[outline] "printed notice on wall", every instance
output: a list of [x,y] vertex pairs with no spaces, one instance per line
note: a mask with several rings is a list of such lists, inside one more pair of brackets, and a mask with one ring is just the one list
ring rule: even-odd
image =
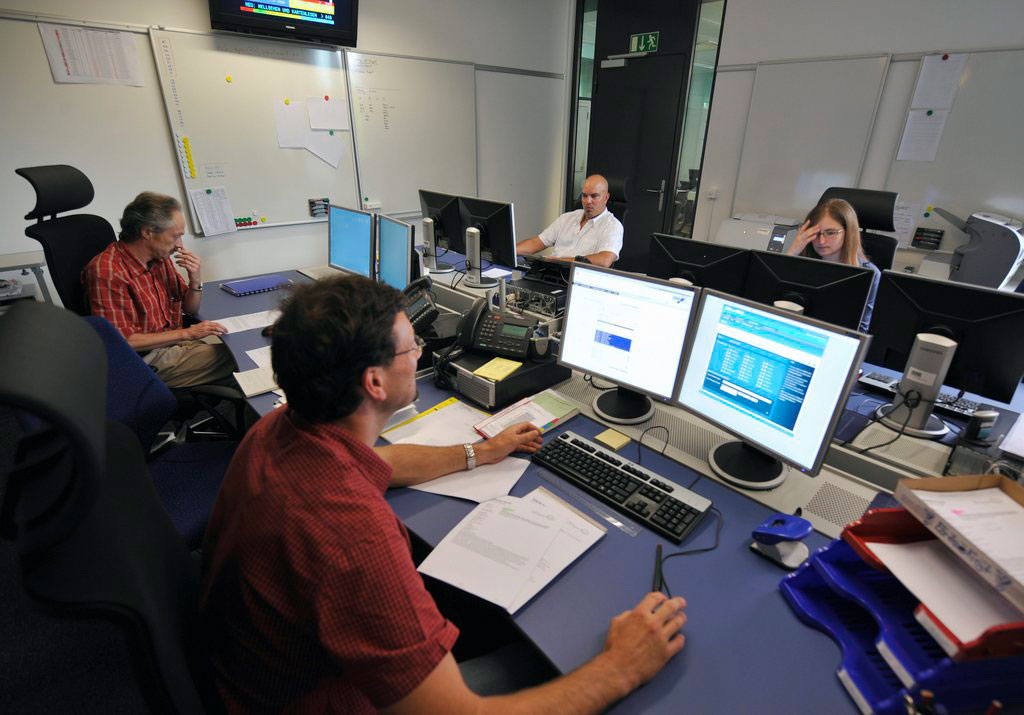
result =
[[58,83],[112,84],[119,85],[144,86],[133,33],[39,23],[38,27],[54,80]]
[[907,120],[896,157],[897,161],[934,161],[941,140],[949,110],[910,110],[908,114]]
[[923,57],[911,105],[911,109],[948,109],[952,108],[962,74],[968,58],[968,54],[937,54]]

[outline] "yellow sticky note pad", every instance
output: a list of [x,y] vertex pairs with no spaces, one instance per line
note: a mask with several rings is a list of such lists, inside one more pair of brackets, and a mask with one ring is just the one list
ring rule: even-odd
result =
[[496,357],[475,370],[474,374],[496,382],[503,380],[524,364],[523,363],[499,357]]
[[623,434],[613,429],[609,428],[595,437],[596,441],[608,447],[617,452],[630,442],[630,438]]

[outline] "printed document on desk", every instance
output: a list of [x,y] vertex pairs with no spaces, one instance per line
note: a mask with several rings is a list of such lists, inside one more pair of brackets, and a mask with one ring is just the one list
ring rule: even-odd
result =
[[382,433],[381,437],[393,444],[411,444],[431,446],[444,446],[477,442],[480,438],[472,426],[488,415],[467,405],[454,398],[450,398]]
[[515,612],[605,534],[603,528],[541,487],[523,498],[503,497],[480,504],[449,533],[422,563],[418,570],[503,607],[510,613]]
[[238,316],[224,318],[213,321],[220,324],[230,333],[240,332],[255,329],[259,329],[273,324],[280,315],[280,311],[276,309],[264,311]]
[[507,496],[530,464],[528,460],[511,457],[507,457],[499,463],[482,465],[471,471],[461,471],[450,474],[419,484],[411,486],[412,489],[479,502],[483,502],[497,498]]

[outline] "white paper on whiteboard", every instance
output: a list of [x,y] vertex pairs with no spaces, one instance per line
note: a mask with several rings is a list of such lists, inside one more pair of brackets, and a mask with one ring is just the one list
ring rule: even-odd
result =
[[902,202],[897,202],[894,207],[893,217],[894,231],[874,231],[878,233],[891,236],[897,239],[901,247],[911,246],[916,224],[916,218],[921,212],[921,205],[915,205]]
[[337,169],[343,155],[346,143],[340,133],[323,130],[308,130],[306,138],[306,148],[315,155]]
[[306,118],[305,107],[300,103],[284,104],[283,100],[277,99],[274,103],[274,114],[279,148],[306,148],[306,137],[309,131]]
[[194,189],[189,192],[192,205],[198,217],[203,234],[209,236],[233,232],[237,230],[234,221],[233,212],[224,186]]
[[922,60],[920,72],[911,105],[911,109],[950,109],[956,96],[961,76],[967,60],[968,54],[955,54],[945,55],[938,54],[925,56]]
[[948,110],[910,110],[901,140],[896,159],[900,161],[934,161],[941,140],[948,114]]
[[346,100],[334,98],[327,100],[322,97],[309,97],[306,102],[310,129],[317,130],[350,130],[348,106]]
[[60,83],[112,84],[117,85],[144,86],[134,38],[132,33],[39,23],[38,27],[50,66],[54,81]]

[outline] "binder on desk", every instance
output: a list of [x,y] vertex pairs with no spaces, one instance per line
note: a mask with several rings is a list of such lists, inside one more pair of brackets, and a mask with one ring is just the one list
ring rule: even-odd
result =
[[283,286],[291,284],[291,280],[277,274],[269,275],[227,282],[220,285],[221,289],[235,296],[244,296],[257,293],[273,291]]

